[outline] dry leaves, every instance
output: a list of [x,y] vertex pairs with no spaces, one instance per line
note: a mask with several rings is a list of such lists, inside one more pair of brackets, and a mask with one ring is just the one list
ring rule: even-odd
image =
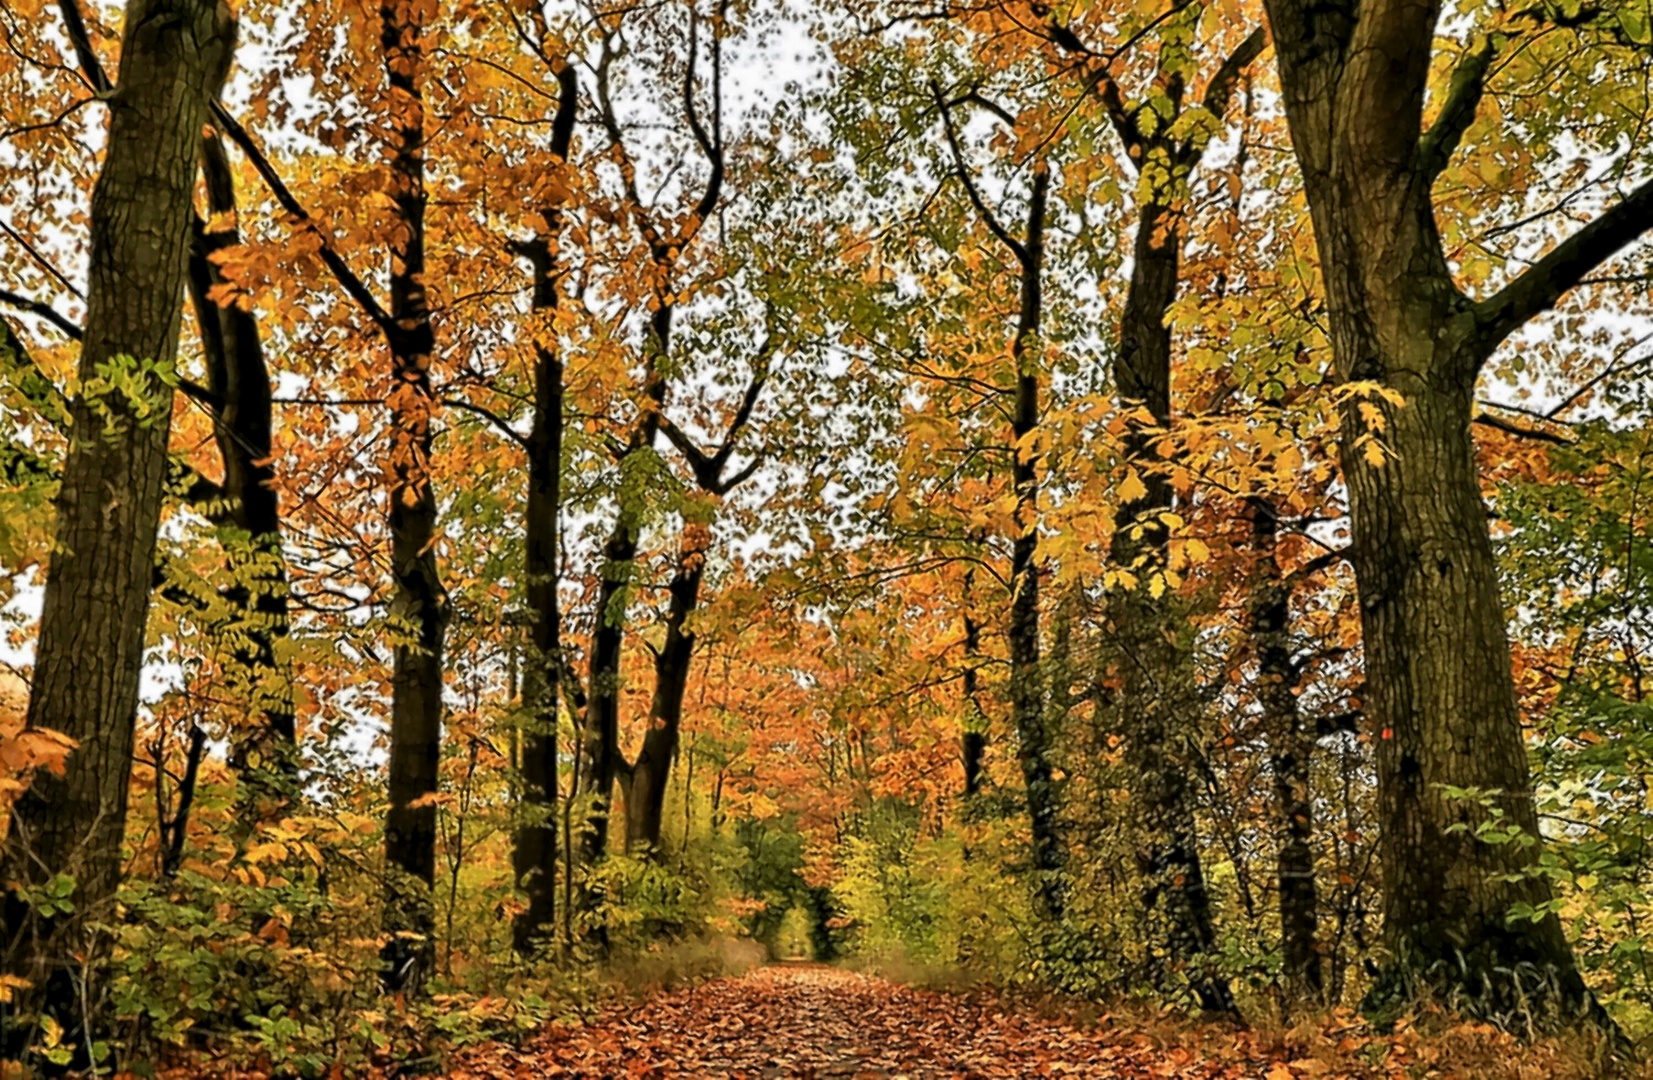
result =
[[1310,1074],[1269,1058],[1238,1032],[1223,1028],[1224,1054],[1214,1058],[1208,1045],[1165,1046],[1163,1039],[1124,1027],[1100,1026],[1093,1032],[1026,1012],[1008,1011],[986,995],[955,995],[911,988],[866,975],[815,965],[783,965],[654,996],[643,1002],[611,1009],[587,1027],[555,1025],[519,1048],[485,1047],[454,1064],[456,1077],[621,1077],[836,1078],[840,1080],[1043,1077],[1198,1078],[1259,1077],[1280,1080]]

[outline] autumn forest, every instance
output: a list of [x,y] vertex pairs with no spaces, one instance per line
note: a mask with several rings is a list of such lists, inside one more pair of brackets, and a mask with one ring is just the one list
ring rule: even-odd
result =
[[1653,1047],[1653,243],[1653,7],[1619,0],[240,0],[0,0],[0,1054],[10,1075],[469,1076],[1580,1076],[1636,1072]]

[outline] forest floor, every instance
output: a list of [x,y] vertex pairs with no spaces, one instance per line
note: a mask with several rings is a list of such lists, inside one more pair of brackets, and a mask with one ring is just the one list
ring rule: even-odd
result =
[[1063,1022],[1002,1011],[986,999],[910,988],[874,976],[818,965],[787,964],[759,968],[744,975],[657,994],[641,1003],[611,1010],[586,1027],[554,1026],[512,1053],[496,1052],[476,1062],[480,1075],[531,1077],[653,1077],[657,1076],[867,1078],[970,1076],[1223,1076],[1209,1070],[1139,1072],[1131,1062],[1132,1052],[1101,1032],[1085,1033]]
[[1297,1077],[1380,1076],[1553,1077],[1571,1072],[1555,1061],[1529,1057],[1497,1035],[1476,1031],[1472,1046],[1317,1029],[1313,1036],[1262,1036],[1222,1025],[1147,1025],[1103,1018],[1082,1027],[1033,1008],[1010,1008],[987,995],[946,993],[909,987],[869,975],[817,965],[778,965],[671,991],[609,1010],[584,1026],[552,1025],[519,1047],[485,1046],[455,1063],[451,1075],[465,1078],[594,1077],[790,1077],[840,1080],[962,1077],[1231,1078],[1290,1080]]

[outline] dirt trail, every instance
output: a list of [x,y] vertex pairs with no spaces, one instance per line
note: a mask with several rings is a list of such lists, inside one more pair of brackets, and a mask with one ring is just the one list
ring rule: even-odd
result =
[[551,1027],[518,1050],[494,1050],[474,1074],[507,1077],[779,1077],[824,1078],[1061,1077],[1217,1077],[1249,1074],[1195,1059],[1185,1051],[1161,1054],[1142,1036],[1122,1040],[1104,1028],[1090,1034],[1053,1020],[1006,1012],[983,1000],[913,989],[873,977],[821,966],[790,965],[761,968],[749,974],[659,995],[640,1005],[609,1011],[588,1027]]

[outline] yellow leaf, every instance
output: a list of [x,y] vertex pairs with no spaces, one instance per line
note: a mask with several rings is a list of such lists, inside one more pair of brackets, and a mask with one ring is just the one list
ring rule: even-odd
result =
[[1129,503],[1138,501],[1147,496],[1147,489],[1135,469],[1128,471],[1119,488],[1119,496],[1122,502]]
[[15,975],[7,974],[0,974],[0,1002],[12,1002],[15,991],[28,988],[31,984],[29,980]]

